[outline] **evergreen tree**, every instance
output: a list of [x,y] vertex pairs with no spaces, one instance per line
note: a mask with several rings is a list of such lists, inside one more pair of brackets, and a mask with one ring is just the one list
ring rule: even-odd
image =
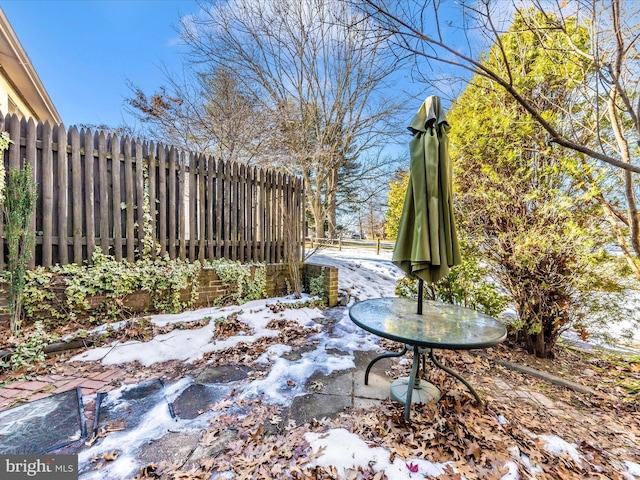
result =
[[408,184],[409,172],[405,170],[398,170],[395,176],[389,183],[388,202],[388,207],[386,214],[385,232],[388,237],[395,239],[397,235]]
[[[553,148],[548,143],[548,135],[510,95],[490,80],[476,75],[447,115],[453,127],[450,137],[455,173],[454,185],[456,201],[460,212],[457,218],[472,245],[479,251],[515,304],[518,317],[516,324],[518,336],[529,352],[541,357],[550,357],[559,334],[571,323],[579,294],[594,287],[595,278],[591,261],[607,237],[600,228],[599,209],[594,199],[580,189],[581,179],[577,175],[579,161],[574,153]],[[485,60],[492,69],[505,63],[520,66],[511,75],[518,88],[527,92],[548,119],[565,114],[557,105],[569,104],[573,86],[572,79],[580,77],[581,64],[563,64],[553,51],[546,50],[535,35],[524,28],[525,19],[517,14],[513,26],[490,52]],[[577,45],[586,41],[586,34],[576,26],[573,38]],[[538,16],[537,21],[553,25],[554,19]]]

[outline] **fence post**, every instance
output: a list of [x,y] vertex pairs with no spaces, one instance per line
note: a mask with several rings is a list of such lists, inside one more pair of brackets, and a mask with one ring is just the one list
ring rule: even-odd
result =
[[381,254],[380,253],[380,245],[381,243],[380,238],[377,238],[377,255]]
[[342,251],[342,237],[339,237],[339,251]]

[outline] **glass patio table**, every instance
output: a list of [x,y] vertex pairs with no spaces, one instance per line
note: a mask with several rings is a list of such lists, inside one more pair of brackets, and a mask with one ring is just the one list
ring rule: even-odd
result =
[[507,333],[505,326],[493,317],[471,309],[454,305],[430,301],[423,301],[421,314],[417,314],[416,301],[405,298],[377,298],[356,303],[349,310],[350,317],[355,324],[367,331],[384,338],[405,344],[403,351],[398,353],[385,353],[374,358],[368,365],[365,375],[365,384],[368,384],[368,376],[373,365],[382,358],[403,356],[409,348],[413,348],[413,362],[410,377],[395,380],[391,386],[391,399],[405,404],[405,420],[409,420],[411,403],[427,403],[431,397],[436,401],[440,399],[440,392],[435,386],[427,382],[421,382],[419,374],[420,356],[427,353],[434,365],[461,381],[469,390],[479,404],[483,403],[471,385],[459,374],[441,364],[434,355],[435,349],[465,350],[486,348],[497,345],[506,339]]

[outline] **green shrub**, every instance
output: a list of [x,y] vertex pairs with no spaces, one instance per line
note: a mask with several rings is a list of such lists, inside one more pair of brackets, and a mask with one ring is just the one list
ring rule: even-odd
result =
[[508,297],[500,293],[495,284],[490,283],[486,280],[489,273],[487,268],[481,266],[476,258],[472,256],[464,256],[461,264],[453,267],[449,275],[434,284],[432,289],[434,297],[445,302],[459,305],[481,311],[495,317],[504,311],[508,303]]
[[22,300],[26,279],[26,273],[32,254],[32,248],[35,242],[35,237],[31,230],[31,219],[34,212],[37,197],[31,167],[28,163],[22,168],[12,168],[8,173],[2,196],[2,205],[5,219],[4,232],[8,249],[8,272],[7,282],[9,286],[8,298],[10,313],[10,330],[13,336],[19,332],[22,319]]
[[10,357],[8,362],[0,362],[0,367],[14,370],[18,370],[24,368],[28,371],[36,369],[39,367],[44,366],[46,358],[45,353],[45,347],[51,343],[58,340],[58,337],[53,337],[45,331],[43,323],[39,321],[34,324],[34,330],[27,335],[22,341],[17,342],[14,350]]
[[[124,300],[126,296],[139,291],[149,291],[153,311],[167,313],[177,313],[193,304],[198,297],[197,278],[202,266],[197,262],[192,264],[179,259],[172,260],[168,258],[144,259],[134,263],[126,261],[116,261],[113,257],[103,254],[100,248],[96,248],[90,265],[79,265],[73,264],[52,267],[48,269],[39,267],[32,271],[27,272],[23,300],[23,307],[26,317],[32,321],[42,320],[48,323],[75,320],[80,317],[89,316],[96,321],[109,320],[118,320],[127,316]],[[192,286],[190,298],[184,302],[180,300],[181,292],[191,284]],[[89,305],[89,299],[105,297],[99,305]]]
[[[463,258],[462,263],[452,268],[448,276],[430,286],[425,286],[425,293],[433,300],[437,300],[478,310],[495,317],[504,311],[508,303],[508,297],[500,293],[495,285],[487,281],[489,272],[487,268],[481,266],[476,258],[468,252]],[[418,292],[417,281],[406,276],[397,281],[395,292],[397,296],[412,298],[416,297]]]
[[266,266],[259,264],[243,264],[236,262],[222,259],[209,262],[204,266],[214,270],[220,281],[229,286],[228,294],[220,297],[215,300],[217,305],[232,303],[242,304],[248,301],[266,297]]
[[317,276],[309,280],[309,287],[310,293],[309,291],[310,296],[319,298],[324,300],[325,296],[324,284],[325,278],[325,271],[322,267],[321,273]]

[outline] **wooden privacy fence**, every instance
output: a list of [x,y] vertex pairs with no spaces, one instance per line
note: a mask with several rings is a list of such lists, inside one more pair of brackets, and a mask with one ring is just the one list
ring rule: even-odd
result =
[[[152,235],[162,255],[194,261],[220,259],[274,263],[287,261],[286,255],[294,255],[300,260],[303,251],[304,191],[302,181],[295,176],[233,162],[224,162],[205,155],[180,151],[173,147],[105,133],[71,127],[67,133],[64,126],[19,119],[15,114],[4,117],[4,127],[13,142],[4,156],[5,169],[20,168],[26,163],[31,164],[38,197],[32,227],[37,236],[31,266],[74,263],[79,264],[91,258],[96,247],[118,259],[134,261],[139,258],[146,233]],[[7,251],[3,218],[0,227],[0,252],[4,252],[0,269],[6,268]],[[145,199],[150,208],[145,216]]]

